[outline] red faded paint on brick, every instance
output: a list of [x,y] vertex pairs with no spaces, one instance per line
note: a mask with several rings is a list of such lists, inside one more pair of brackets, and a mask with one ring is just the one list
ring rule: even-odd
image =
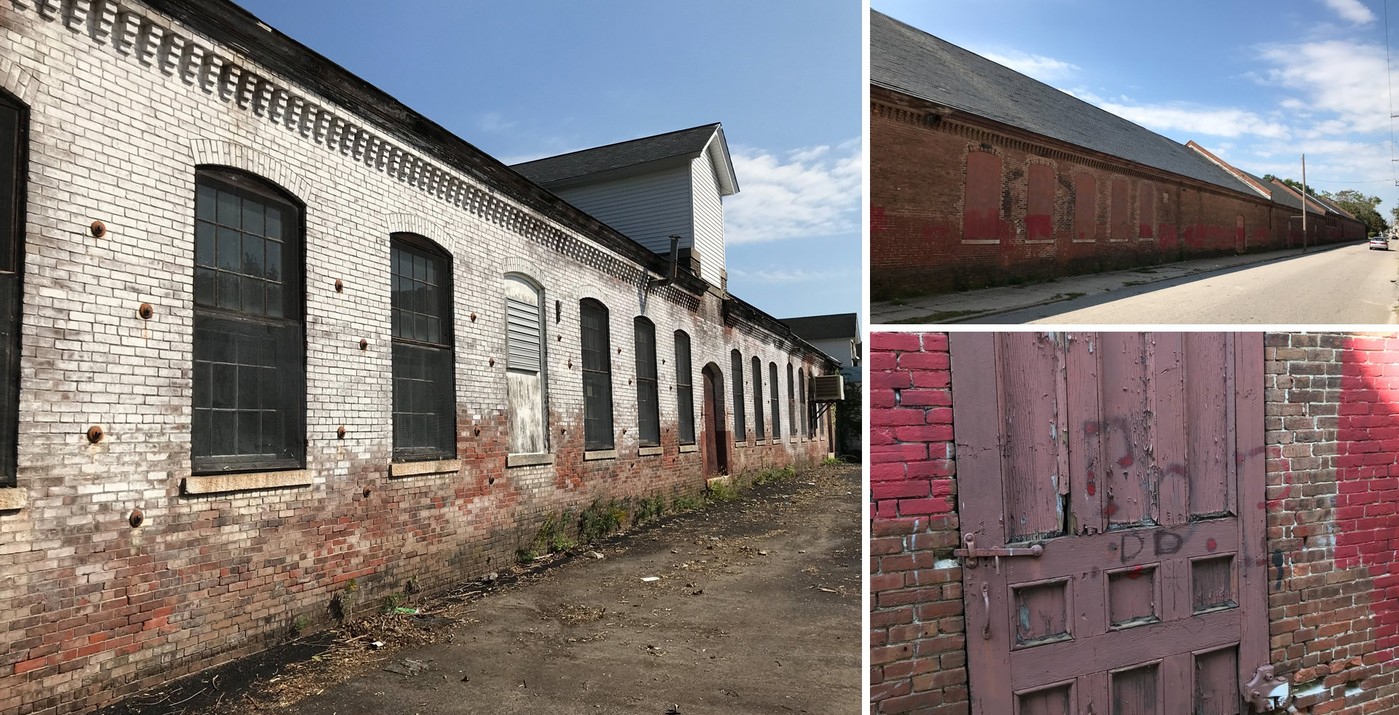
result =
[[[953,291],[1027,278],[1042,278],[1176,260],[1183,254],[1214,255],[1239,251],[1236,219],[1243,215],[1248,233],[1247,250],[1301,246],[1300,221],[1288,222],[1295,210],[1246,191],[1233,192],[1123,161],[1116,162],[1040,136],[969,116],[880,87],[871,87],[870,123],[871,207],[870,274],[872,298],[879,300],[904,293]],[[1357,222],[1328,224],[1314,220],[1308,227],[1310,245],[1363,238],[1363,226]],[[1051,177],[1048,190],[1039,189],[1045,174]],[[967,239],[995,242],[969,245]]]
[[871,492],[871,712],[876,714],[926,712],[965,713],[969,709],[959,567],[935,567],[939,559],[947,559],[959,541],[957,517],[954,512],[956,493],[948,345],[946,334],[873,333],[870,352]]
[[1304,712],[1350,715],[1390,712],[1390,704],[1399,700],[1399,567],[1394,558],[1399,519],[1399,394],[1399,344],[1392,338],[1372,336],[1272,334],[1267,337],[1267,488],[1269,613],[1272,661],[1294,684],[1320,690],[1299,702]]

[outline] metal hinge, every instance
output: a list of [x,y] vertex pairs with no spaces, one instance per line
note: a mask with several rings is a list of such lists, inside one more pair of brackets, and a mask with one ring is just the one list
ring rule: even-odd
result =
[[1042,544],[1037,544],[1027,547],[1009,547],[1005,546],[991,547],[978,547],[975,542],[975,533],[965,533],[963,539],[967,547],[954,550],[953,555],[964,560],[964,565],[968,568],[976,568],[978,558],[992,558],[996,560],[998,569],[1000,557],[1039,557],[1043,552],[1044,548]]

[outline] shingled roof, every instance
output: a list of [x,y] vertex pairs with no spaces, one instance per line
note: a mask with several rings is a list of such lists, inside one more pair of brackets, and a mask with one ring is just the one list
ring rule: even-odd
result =
[[1071,144],[1239,192],[1242,188],[1236,179],[1177,142],[1117,116],[1052,87],[873,10],[870,17],[870,77],[874,85]]
[[532,181],[545,186],[584,177],[677,157],[695,157],[704,151],[716,133],[722,138],[722,127],[718,122],[658,135],[630,140],[513,165],[512,168]]

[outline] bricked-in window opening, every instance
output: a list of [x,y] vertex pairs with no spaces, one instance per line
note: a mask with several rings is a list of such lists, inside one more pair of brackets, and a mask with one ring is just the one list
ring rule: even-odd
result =
[[1114,177],[1111,186],[1110,221],[1110,240],[1127,240],[1130,236],[1131,221],[1130,200],[1130,186],[1127,179],[1122,177]]
[[648,318],[638,317],[634,319],[634,338],[637,396],[638,422],[638,437],[640,446],[659,446],[660,439],[658,384],[658,372],[656,352],[655,326]]
[[19,360],[19,340],[22,293],[24,184],[26,175],[27,116],[24,106],[0,91],[0,487],[16,487]]
[[972,151],[967,154],[963,231],[964,240],[990,241],[998,239],[1000,218],[1002,166],[1001,158],[993,153],[981,151]]
[[610,450],[614,446],[609,325],[609,317],[607,308],[594,299],[585,299],[580,302],[585,435],[585,450]]
[[451,260],[445,251],[425,237],[406,233],[391,235],[391,296],[393,403],[393,460],[399,462],[449,459],[456,457],[454,367]]
[[754,387],[753,396],[753,401],[755,416],[755,431],[756,439],[761,440],[765,439],[764,399],[762,379],[762,367],[760,358],[754,356],[751,360]]
[[547,452],[547,390],[544,330],[541,308],[543,304],[543,289],[530,278],[516,273],[505,276],[507,363],[506,373],[509,435],[509,450],[511,454],[537,454]]
[[675,349],[676,389],[678,417],[678,444],[687,445],[696,443],[694,418],[691,352],[690,338],[686,332],[678,330],[674,333]]
[[775,362],[769,364],[769,390],[770,408],[772,420],[772,439],[777,440],[782,438],[782,428],[779,375]]
[[1077,173],[1074,178],[1074,222],[1074,239],[1081,241],[1095,241],[1097,237],[1097,181],[1092,175],[1085,173]]
[[1139,186],[1139,238],[1145,239],[1154,237],[1155,212],[1155,194],[1154,187],[1151,183],[1142,181]]
[[1052,167],[1041,164],[1031,164],[1029,169],[1026,225],[1028,241],[1045,241],[1053,239],[1053,219],[1055,196],[1055,172]]
[[731,374],[733,386],[733,400],[734,437],[735,441],[746,441],[747,437],[746,420],[746,404],[744,392],[744,361],[739,350],[731,350]]
[[302,258],[303,218],[300,204],[269,183],[247,174],[226,169],[200,168],[196,175],[193,355],[193,413],[191,443],[192,468],[196,474],[300,468],[305,462],[305,342],[303,322]]

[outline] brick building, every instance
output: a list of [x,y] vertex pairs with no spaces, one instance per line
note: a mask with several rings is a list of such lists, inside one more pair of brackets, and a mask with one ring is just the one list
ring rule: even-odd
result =
[[[878,12],[870,12],[870,280],[873,299],[941,292],[1211,255],[1302,246],[1301,198],[1280,185],[1265,185],[1190,148]],[[1310,196],[1307,244],[1364,239],[1364,224]]]
[[[300,627],[324,626],[331,601],[363,609],[411,585],[429,591],[509,566],[547,517],[602,502],[669,498],[702,490],[708,475],[808,463],[829,453],[829,431],[806,396],[814,378],[837,370],[837,363],[723,287],[722,230],[711,226],[719,197],[738,185],[707,186],[708,207],[666,233],[684,234],[705,220],[705,271],[669,274],[670,258],[584,212],[224,0],[15,0],[0,8],[0,241],[4,241],[0,438],[0,714],[76,712],[268,646]],[[725,162],[727,152],[716,126],[706,126],[698,162]]]
[[[873,713],[993,713],[1009,692],[1037,712],[1103,712],[1110,687],[1115,712],[1251,712],[1238,695],[1256,666],[1269,663],[1289,686],[1298,713],[1392,713],[1399,694],[1399,567],[1395,565],[1399,455],[1399,340],[1392,335],[1304,334],[1011,334],[875,333],[871,339],[871,693]],[[1122,656],[1110,671],[1026,686],[1016,666],[1046,648],[1058,663],[1078,665]],[[979,547],[1042,545],[1043,553],[958,559],[968,533]],[[1078,573],[1049,575],[1057,549],[1065,547]],[[986,658],[1008,629],[1016,640],[997,657]],[[1003,577],[1012,582],[982,590],[979,585]],[[1014,486],[987,493],[988,480]],[[1037,375],[1061,386],[1046,392]],[[985,365],[1017,365],[1015,372]]]

